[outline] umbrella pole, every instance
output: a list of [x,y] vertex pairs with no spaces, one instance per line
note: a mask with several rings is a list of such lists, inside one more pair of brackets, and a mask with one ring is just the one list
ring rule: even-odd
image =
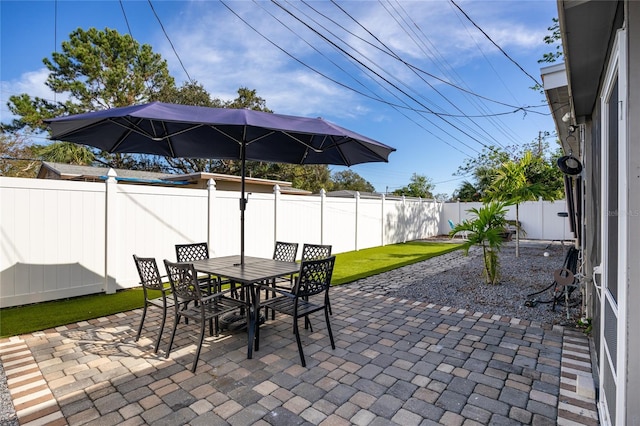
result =
[[241,145],[241,188],[240,211],[241,240],[240,257],[240,263],[242,267],[244,265],[245,231],[245,211],[246,207],[245,188],[245,163],[246,147],[246,143],[243,141]]

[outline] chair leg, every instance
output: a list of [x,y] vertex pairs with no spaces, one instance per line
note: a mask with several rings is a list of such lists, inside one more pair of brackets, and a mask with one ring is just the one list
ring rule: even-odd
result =
[[136,343],[139,340],[143,326],[144,321],[146,316],[147,310],[147,306],[146,299],[143,310],[143,311],[140,322],[136,338],[135,339]]
[[178,323],[179,323],[180,319],[180,315],[176,314],[175,317],[173,329],[167,349],[166,354],[166,358],[169,358],[170,353],[171,349],[174,339]]
[[158,335],[154,351],[154,353],[158,353],[159,347],[161,341],[164,328],[166,322],[166,318],[167,312],[165,307],[163,310],[163,315],[161,324],[158,333]]
[[[272,309],[271,312],[271,316],[272,320],[275,320],[275,315],[276,311]],[[276,284],[276,282],[274,278],[273,283],[272,285],[275,290]],[[276,296],[277,298],[277,294],[274,290],[273,294],[274,299]],[[265,319],[267,314],[265,311]]]
[[309,329],[311,333],[313,330],[311,322],[308,316],[306,316],[304,317],[305,321],[305,329]]
[[[254,324],[253,322],[254,330],[254,349],[255,351],[259,351],[260,328],[260,322],[259,320],[260,316],[259,309],[258,311],[254,318]],[[251,318],[249,315],[246,320],[247,320],[247,327],[251,327]],[[265,319],[267,315],[267,309],[265,306]]]
[[329,311],[325,305],[324,314],[325,312],[325,317],[327,328],[331,343],[332,349],[335,349],[335,344],[329,319]]
[[296,339],[302,366],[306,368],[306,364],[302,346],[300,337],[299,333],[298,322],[298,318],[294,318],[294,332]]
[[204,318],[201,321],[200,337],[199,342],[196,353],[193,363],[191,371],[195,373],[195,372],[199,358],[204,338],[205,328],[206,326]]

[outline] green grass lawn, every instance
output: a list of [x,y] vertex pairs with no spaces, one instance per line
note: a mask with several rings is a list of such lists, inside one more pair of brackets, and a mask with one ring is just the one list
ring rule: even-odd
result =
[[[99,294],[17,307],[0,309],[0,337],[13,336],[51,328],[75,322],[97,318],[142,307],[143,303],[143,293],[141,287],[119,291],[112,295]],[[397,244],[337,254],[332,281],[332,285],[339,285],[377,274],[443,254],[460,248],[460,244],[423,242],[409,242],[401,244]]]

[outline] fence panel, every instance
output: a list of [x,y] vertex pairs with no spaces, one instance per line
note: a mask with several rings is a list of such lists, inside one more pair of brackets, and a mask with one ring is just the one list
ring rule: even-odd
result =
[[[333,253],[337,253],[355,250],[355,237],[356,233],[355,228],[356,224],[355,215],[355,199],[351,198],[340,198],[326,197],[324,202],[323,225],[323,243],[332,245]],[[313,243],[319,243],[319,241],[307,241]]]
[[65,182],[0,177],[0,251],[0,307],[12,306],[104,291],[105,254],[104,249],[104,185],[99,183]]
[[207,241],[207,191],[196,189],[133,185],[117,185],[117,198],[116,203],[117,225],[109,234],[109,241],[113,241],[117,246],[115,275],[117,285],[125,288],[139,285],[139,278],[131,254],[147,257],[156,257],[160,270],[164,271],[163,259],[176,260],[175,244],[192,243]]
[[[0,177],[0,308],[137,286],[138,278],[131,255],[156,257],[162,270],[162,259],[175,259],[175,244],[208,241],[212,256],[236,255],[240,250],[240,230],[239,191],[217,191],[213,182],[209,190],[110,183],[92,183]],[[271,257],[275,240],[331,244],[335,253],[415,240],[449,232],[448,218],[456,223],[470,217],[467,211],[472,207],[480,207],[482,203],[438,203],[431,200],[395,198],[366,199],[251,193],[245,214],[245,254]],[[529,239],[572,239],[567,220],[556,214],[565,210],[565,201],[551,203],[540,201],[520,204],[519,216]],[[515,207],[511,206],[507,217],[515,220]]]
[[357,240],[355,243],[358,249],[362,249],[379,246],[383,245],[382,233],[383,227],[382,202],[380,199],[370,199],[360,198],[358,206],[357,229]]
[[280,241],[293,242],[298,242],[300,245],[298,253],[298,258],[300,258],[303,243],[313,243],[317,244],[323,242],[322,227],[322,198],[314,196],[300,196],[284,194],[280,196],[280,201],[277,212],[278,213],[277,222],[276,239]]

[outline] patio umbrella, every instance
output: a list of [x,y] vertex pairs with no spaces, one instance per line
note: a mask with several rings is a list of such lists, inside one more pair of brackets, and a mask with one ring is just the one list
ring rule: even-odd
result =
[[45,120],[52,132],[51,139],[60,140],[93,146],[110,153],[129,153],[152,154],[171,157],[223,159],[241,160],[241,263],[244,263],[244,212],[246,207],[245,188],[245,160],[288,163],[293,164],[325,164],[351,166],[357,164],[371,162],[387,162],[389,154],[396,149],[321,119],[267,113],[255,110],[214,108],[154,102],[146,104],[117,108]]

